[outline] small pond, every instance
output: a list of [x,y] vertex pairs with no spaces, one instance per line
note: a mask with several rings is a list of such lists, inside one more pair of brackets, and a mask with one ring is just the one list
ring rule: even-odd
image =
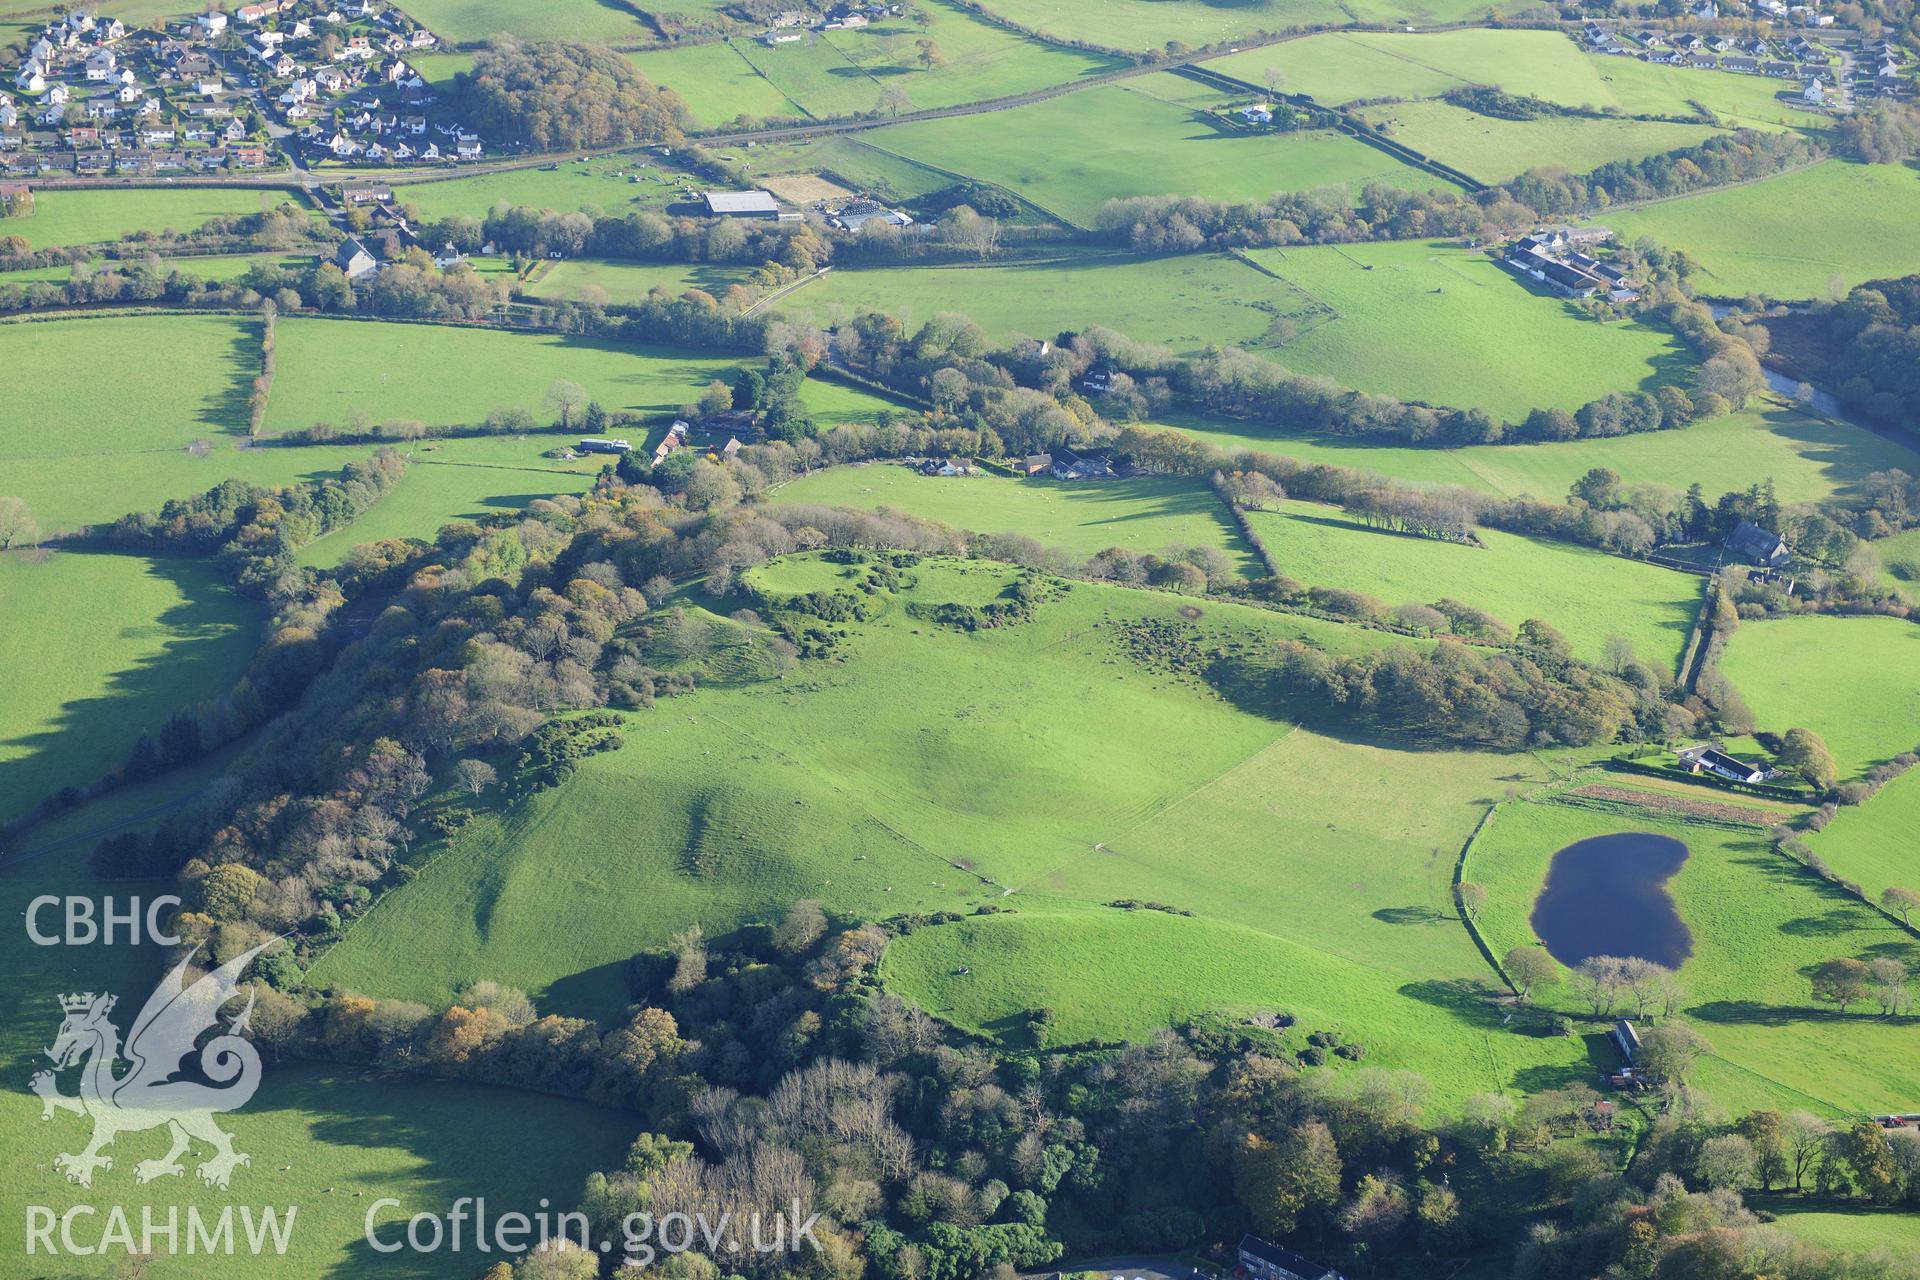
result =
[[1678,915],[1665,885],[1687,859],[1690,850],[1681,841],[1661,835],[1629,832],[1589,838],[1567,846],[1555,854],[1531,918],[1533,930],[1554,957],[1569,968],[1594,955],[1640,957],[1674,969],[1691,955],[1691,933]]

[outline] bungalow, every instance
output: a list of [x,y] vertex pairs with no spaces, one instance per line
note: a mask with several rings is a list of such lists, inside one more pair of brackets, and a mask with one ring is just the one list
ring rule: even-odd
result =
[[1791,558],[1791,548],[1778,534],[1742,519],[1726,539],[1726,548],[1755,566],[1772,567],[1779,565]]
[[1251,1234],[1243,1236],[1238,1246],[1239,1267],[1256,1280],[1342,1280],[1341,1276],[1332,1270],[1271,1242]]
[[1691,775],[1710,774],[1733,781],[1751,784],[1763,782],[1769,774],[1767,770],[1738,759],[1708,744],[1680,749],[1675,755]]
[[1662,33],[1649,29],[1644,29],[1634,33],[1635,39],[1643,46],[1650,49],[1664,48],[1668,42]]
[[438,43],[438,38],[430,31],[420,27],[412,32],[408,42],[411,48],[416,50],[431,49]]
[[263,167],[267,162],[267,150],[263,144],[233,145],[228,150],[230,166],[241,168],[254,168]]
[[1076,451],[1063,448],[1054,452],[1050,473],[1057,480],[1067,481],[1114,478],[1115,473],[1106,450],[1088,450]]
[[388,187],[355,187],[344,192],[344,197],[349,204],[358,206],[370,204],[384,204],[392,200],[392,190]]
[[770,30],[759,36],[760,42],[770,48],[782,45],[800,42],[805,38],[802,32],[790,30]]
[[359,279],[379,271],[379,263],[358,238],[350,236],[345,239],[331,259],[333,265],[339,267],[349,280]]
[[1273,121],[1273,113],[1267,104],[1262,103],[1249,105],[1240,109],[1238,113],[1242,119],[1249,123],[1259,125],[1270,125]]
[[583,453],[622,454],[630,451],[632,447],[629,441],[623,438],[586,438],[579,441],[576,448]]

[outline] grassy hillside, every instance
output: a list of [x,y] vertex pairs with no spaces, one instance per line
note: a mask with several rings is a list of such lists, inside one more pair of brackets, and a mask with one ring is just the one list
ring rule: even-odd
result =
[[[1481,925],[1496,953],[1535,940],[1527,919],[1554,852],[1578,840],[1611,832],[1644,830],[1686,843],[1691,855],[1668,885],[1680,917],[1692,932],[1692,955],[1679,972],[1687,993],[1683,1011],[1714,1046],[1699,1079],[1728,1109],[1770,1104],[1836,1115],[1895,1107],[1918,1086],[1911,1057],[1894,1048],[1912,1038],[1912,1020],[1836,1014],[1812,1001],[1805,970],[1833,956],[1898,956],[1912,966],[1920,952],[1910,935],[1767,847],[1764,834],[1626,818],[1561,805],[1523,803],[1504,807],[1475,844],[1465,874],[1491,891]],[[1572,1015],[1591,1013],[1566,986],[1550,989],[1542,999]]]
[[175,709],[226,692],[252,655],[259,620],[252,606],[230,592],[218,572],[206,561],[58,552],[0,554],[0,669],[12,673],[0,686],[0,822],[14,816],[66,785],[89,783],[123,760],[142,731],[156,730]]
[[1610,392],[1640,388],[1683,377],[1688,358],[1677,338],[1660,328],[1636,323],[1598,324],[1560,299],[1532,289],[1484,254],[1437,242],[1252,250],[1249,256],[1313,300],[1292,317],[1299,335],[1271,344],[1270,357],[1303,373],[1324,375],[1346,386],[1439,404],[1473,406],[1514,420],[1541,406],[1572,408]]
[[773,497],[777,502],[872,509],[890,507],[971,531],[1023,533],[1045,544],[1085,557],[1115,545],[1143,554],[1173,546],[1209,545],[1229,552],[1250,572],[1259,572],[1257,562],[1205,481],[1182,477],[1146,477],[1114,482],[1063,483],[1043,478],[1013,480],[986,476],[945,478],[922,476],[900,465],[874,464],[822,470],[782,486]]
[[1910,166],[1870,166],[1837,159],[1755,183],[1609,214],[1602,220],[1628,239],[1647,236],[1692,255],[1706,271],[1696,285],[1703,294],[1734,297],[1758,294],[1790,301],[1829,296],[1837,279],[1842,291],[1867,279],[1897,276],[1920,270],[1920,245],[1907,231],[1920,217],[1920,170]]
[[1701,578],[1561,543],[1482,530],[1483,548],[1372,529],[1331,507],[1290,501],[1279,511],[1250,513],[1250,519],[1284,573],[1307,585],[1340,585],[1372,595],[1390,605],[1424,603],[1448,596],[1484,609],[1514,628],[1530,616],[1547,620],[1567,635],[1579,656],[1599,662],[1606,638],[1616,635],[1629,639],[1639,657],[1665,670],[1675,665],[1697,614],[1704,586]]
[[1212,418],[1177,418],[1174,424],[1225,449],[1246,448],[1378,472],[1403,479],[1453,484],[1494,493],[1558,499],[1588,470],[1599,465],[1615,470],[1629,482],[1662,484],[1680,490],[1698,481],[1711,495],[1773,479],[1783,501],[1806,501],[1855,494],[1863,478],[1877,470],[1896,468],[1920,475],[1920,452],[1874,433],[1775,404],[1682,429],[1584,441],[1439,449],[1383,444],[1354,439],[1304,437],[1277,427]]
[[[572,1011],[607,1012],[625,1003],[624,960],[697,919],[713,935],[773,913],[798,896],[820,897],[832,911],[880,917],[911,909],[962,909],[1058,874],[1277,741],[1289,727],[1233,709],[1196,680],[1134,661],[1132,637],[1163,627],[1190,629],[1213,644],[1266,644],[1283,635],[1306,635],[1339,649],[1380,642],[1380,635],[1216,603],[1188,623],[1184,597],[1077,583],[1025,625],[968,633],[927,621],[925,605],[990,598],[1012,580],[1005,565],[934,561],[911,571],[917,584],[872,622],[850,625],[836,661],[807,664],[773,684],[720,682],[627,718],[625,748],[586,760],[572,781],[462,835],[452,848],[423,850],[421,876],[390,896],[317,966],[316,980],[423,998],[481,973],[524,984]],[[776,562],[750,575],[782,591],[832,584],[841,569],[804,559]]]
[[1915,747],[1920,731],[1920,626],[1893,618],[1826,616],[1747,623],[1736,632],[1719,665],[1751,704],[1759,728],[1779,733],[1804,725],[1826,738],[1844,777],[1860,774],[1873,765]]

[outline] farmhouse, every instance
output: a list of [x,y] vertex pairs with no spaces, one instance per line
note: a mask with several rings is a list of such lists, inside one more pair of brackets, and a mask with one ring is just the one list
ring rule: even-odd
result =
[[1791,551],[1788,545],[1778,534],[1760,527],[1742,519],[1726,539],[1726,549],[1756,565],[1770,567],[1779,565],[1791,558]]
[[333,264],[339,267],[349,280],[359,279],[378,271],[380,265],[359,239],[349,236],[338,248],[332,259]]
[[1116,475],[1106,450],[1085,450],[1077,451],[1062,448],[1054,452],[1049,470],[1055,479],[1064,480],[1109,479]]
[[1023,474],[1030,476],[1046,473],[1051,469],[1053,460],[1049,453],[1040,453],[1023,457],[1021,464]]
[[1752,784],[1765,781],[1768,771],[1733,757],[1709,744],[1681,749],[1677,754],[1679,760],[1693,774],[1710,774],[1734,781]]
[[1342,1276],[1332,1270],[1271,1242],[1249,1234],[1242,1237],[1238,1247],[1239,1269],[1256,1280],[1343,1280]]
[[764,191],[730,192],[709,191],[702,194],[708,214],[714,216],[765,218],[777,218],[779,213],[778,206],[773,196]]

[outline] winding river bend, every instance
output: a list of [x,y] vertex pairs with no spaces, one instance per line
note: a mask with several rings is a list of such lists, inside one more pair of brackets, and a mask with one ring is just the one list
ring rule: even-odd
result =
[[1535,902],[1531,926],[1553,957],[1570,968],[1595,955],[1638,957],[1675,969],[1691,955],[1691,933],[1678,914],[1665,885],[1690,855],[1687,846],[1677,839],[1649,833],[1631,832],[1587,838],[1557,851],[1550,865],[1546,885]]

